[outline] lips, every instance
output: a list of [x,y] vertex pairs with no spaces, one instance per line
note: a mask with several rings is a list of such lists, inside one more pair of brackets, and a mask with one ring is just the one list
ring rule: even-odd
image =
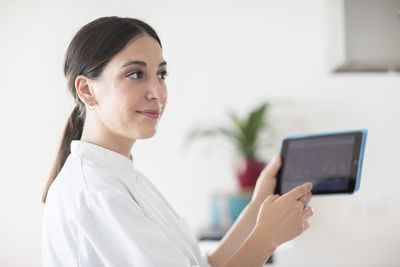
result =
[[141,111],[137,111],[138,113],[147,117],[154,118],[159,118],[160,116],[160,111],[158,110],[143,110]]
[[143,111],[138,111],[136,112],[143,113],[158,114],[160,114],[160,110],[141,110]]

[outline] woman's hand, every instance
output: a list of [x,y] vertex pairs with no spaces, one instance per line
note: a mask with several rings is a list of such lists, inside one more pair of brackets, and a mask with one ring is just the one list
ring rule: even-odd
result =
[[310,183],[306,183],[297,187],[280,197],[277,195],[271,195],[261,204],[255,228],[261,235],[265,236],[265,240],[277,246],[296,237],[309,227],[309,223],[307,219],[313,214],[312,208],[308,205],[304,210],[304,203],[298,199],[303,198],[308,202],[310,201],[312,184]]
[[270,163],[263,169],[258,178],[256,184],[252,198],[253,202],[261,204],[267,197],[273,194],[275,189],[276,183],[276,177],[279,170],[281,166],[281,159],[279,155],[276,155]]
[[[308,202],[311,197],[311,193],[312,183],[308,183],[297,187],[283,196],[271,195],[258,205],[252,204],[248,205],[235,223],[222,240],[216,251],[208,257],[209,263],[215,266],[231,267],[234,266],[262,266],[279,245],[285,242],[292,239],[310,226],[307,220],[312,214],[312,209],[308,206],[303,210],[304,206],[303,202],[298,199],[302,197]],[[263,184],[258,182],[258,197],[272,192],[259,187]],[[260,181],[268,185],[269,181],[273,181],[276,179],[268,179],[267,175],[265,179]],[[264,172],[267,174],[275,173],[273,170]],[[277,165],[274,166],[278,169]]]

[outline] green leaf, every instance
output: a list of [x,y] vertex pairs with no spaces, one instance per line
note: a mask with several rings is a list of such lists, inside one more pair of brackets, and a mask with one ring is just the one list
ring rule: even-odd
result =
[[199,137],[203,137],[222,136],[227,138],[236,148],[241,155],[248,157],[254,157],[259,147],[258,141],[259,133],[267,124],[266,119],[266,115],[269,105],[266,101],[250,112],[247,118],[241,119],[231,109],[228,113],[228,117],[232,123],[230,127],[215,127],[203,129],[201,128],[196,128],[189,133],[186,140],[189,142]]
[[259,107],[252,111],[249,115],[247,120],[245,130],[246,128],[246,134],[245,132],[247,142],[249,146],[253,146],[257,138],[260,131],[265,125],[265,113],[268,106],[268,105],[269,104],[265,103]]
[[246,121],[241,120],[233,111],[229,111],[231,112],[228,112],[228,115],[232,122],[233,122],[234,126],[238,127],[237,128],[240,132],[244,132],[245,122]]

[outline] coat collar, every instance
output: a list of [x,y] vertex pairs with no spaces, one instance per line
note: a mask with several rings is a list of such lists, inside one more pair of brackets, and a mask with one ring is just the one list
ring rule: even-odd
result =
[[96,162],[100,164],[105,167],[109,167],[110,169],[119,170],[126,170],[130,171],[134,170],[132,153],[129,158],[119,153],[97,145],[83,141],[79,140],[73,140],[71,143],[71,153],[83,156],[83,157]]

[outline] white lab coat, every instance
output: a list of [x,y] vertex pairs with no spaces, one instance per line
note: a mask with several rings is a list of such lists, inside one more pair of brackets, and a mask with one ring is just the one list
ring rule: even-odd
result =
[[43,261],[44,267],[79,266],[100,266],[125,267],[132,266],[139,267],[162,266],[181,267],[196,266],[209,267],[206,255],[201,253],[198,243],[192,231],[183,218],[178,215],[146,177],[139,171],[134,169],[133,161],[120,154],[96,145],[76,140],[71,142],[71,153],[68,157],[64,166],[50,188],[45,206],[42,228],[42,241]]

